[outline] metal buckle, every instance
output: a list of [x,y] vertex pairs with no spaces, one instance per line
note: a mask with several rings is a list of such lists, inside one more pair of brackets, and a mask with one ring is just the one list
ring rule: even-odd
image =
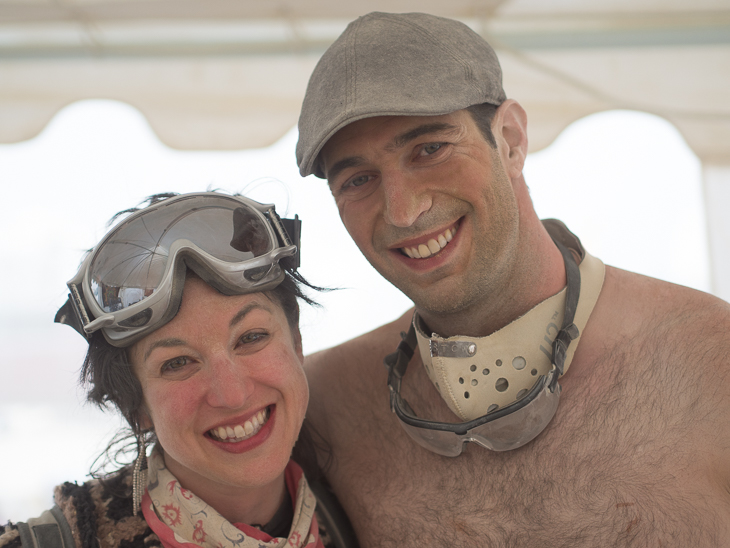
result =
[[477,351],[477,346],[475,342],[459,341],[442,342],[430,339],[429,342],[431,357],[462,358],[469,358],[474,356]]

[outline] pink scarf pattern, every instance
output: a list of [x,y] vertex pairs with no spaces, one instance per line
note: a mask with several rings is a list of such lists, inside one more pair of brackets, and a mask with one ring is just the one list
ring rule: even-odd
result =
[[252,526],[244,524],[232,524],[213,508],[189,490],[183,488],[173,474],[166,468],[161,450],[156,446],[148,460],[147,488],[142,500],[142,510],[146,520],[166,548],[323,548],[315,515],[316,500],[299,466],[291,460],[285,470],[286,485],[295,504],[293,521],[288,538],[274,538]]

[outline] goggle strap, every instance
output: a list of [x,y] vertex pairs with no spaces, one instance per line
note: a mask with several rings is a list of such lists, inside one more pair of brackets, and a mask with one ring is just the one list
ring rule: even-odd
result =
[[295,254],[289,257],[283,258],[279,261],[283,267],[292,270],[298,269],[300,265],[300,251],[301,221],[297,215],[292,219],[280,218],[272,208],[267,212],[274,226],[281,243],[284,247],[291,245],[295,245],[297,250]]
[[266,213],[269,218],[274,226],[280,240],[284,246],[292,245],[292,242],[282,224],[281,218],[278,216],[273,207],[268,209]]
[[73,297],[70,293],[66,302],[57,312],[53,322],[68,325],[82,335],[86,340],[90,336],[84,331],[77,308],[74,304]]
[[90,320],[85,307],[83,303],[83,300],[76,284],[70,284],[69,287],[71,292],[72,302],[75,310],[81,322],[84,326],[91,322]]

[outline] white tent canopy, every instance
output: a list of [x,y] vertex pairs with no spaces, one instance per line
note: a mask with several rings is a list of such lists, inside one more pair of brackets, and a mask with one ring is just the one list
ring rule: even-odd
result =
[[730,219],[730,139],[730,5],[727,0],[489,0],[417,1],[261,0],[0,0],[0,144],[21,141],[36,136],[60,108],[80,99],[105,98],[127,102],[141,111],[164,144],[181,149],[241,149],[272,144],[295,124],[307,80],[319,56],[352,19],[368,11],[422,11],[461,19],[490,40],[503,64],[505,91],[527,108],[531,152],[547,146],[569,123],[594,112],[625,107],[657,114],[675,125],[704,165],[714,291],[730,300]]

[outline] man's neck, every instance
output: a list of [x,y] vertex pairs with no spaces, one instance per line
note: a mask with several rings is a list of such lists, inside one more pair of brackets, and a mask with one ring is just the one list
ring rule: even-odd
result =
[[512,273],[506,278],[498,291],[494,291],[464,308],[448,313],[429,311],[416,306],[416,310],[430,331],[445,337],[460,335],[476,337],[488,336],[520,317],[541,302],[562,290],[566,283],[564,262],[560,252],[536,216],[532,227],[523,227],[521,247]]

